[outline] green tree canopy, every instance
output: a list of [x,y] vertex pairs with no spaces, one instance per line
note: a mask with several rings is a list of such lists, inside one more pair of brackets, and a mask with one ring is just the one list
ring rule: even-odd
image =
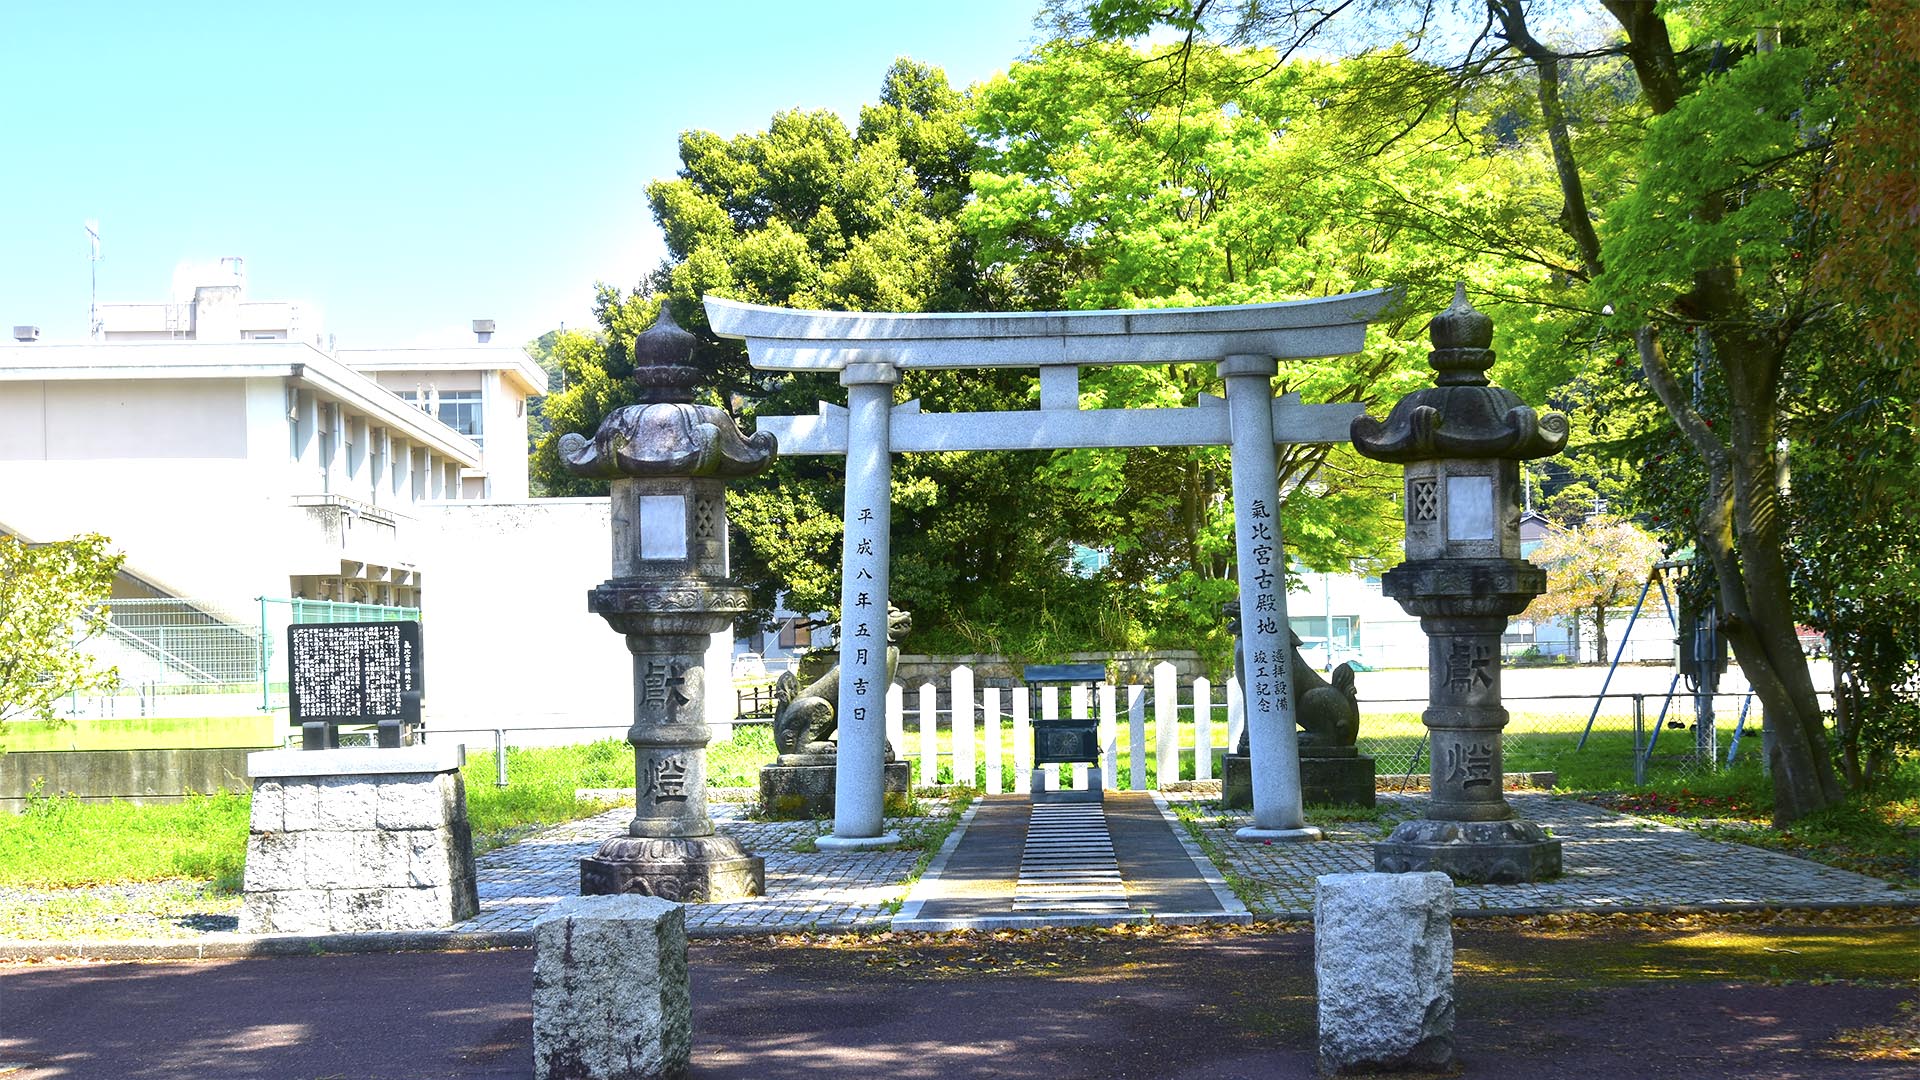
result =
[[0,534],[0,728],[14,720],[52,721],[55,701],[66,695],[114,684],[118,676],[81,647],[87,638],[104,630],[108,619],[105,603],[124,556],[107,551],[108,539],[95,533],[46,544],[29,544],[12,535]]
[[[1639,507],[1676,542],[1691,542],[1711,569],[1728,639],[1763,705],[1778,821],[1787,822],[1839,798],[1821,710],[1795,628],[1808,607],[1794,585],[1789,538],[1819,523],[1793,521],[1785,483],[1806,423],[1834,397],[1809,391],[1862,343],[1893,344],[1914,296],[1911,221],[1888,237],[1882,262],[1866,223],[1897,221],[1900,207],[1912,207],[1911,130],[1896,110],[1912,107],[1912,0],[1600,0],[1600,4],[1373,0],[1331,7],[1303,0],[1148,3],[1129,0],[1062,1],[1048,8],[1066,34],[1122,38],[1167,25],[1184,35],[1177,72],[1202,39],[1268,43],[1288,54],[1311,48],[1371,57],[1404,47],[1427,59],[1435,78],[1375,84],[1450,115],[1505,96],[1513,113],[1489,129],[1550,159],[1556,197],[1534,211],[1562,235],[1546,261],[1562,265],[1531,299],[1573,363],[1542,365],[1530,378],[1553,398],[1556,380],[1596,408],[1575,427],[1637,479]],[[1860,252],[1868,275],[1809,275],[1834,244]],[[1881,123],[1860,91],[1885,86],[1896,120]],[[1329,105],[1365,125],[1365,94]],[[1183,73],[1166,79],[1166,94],[1185,93]],[[1867,334],[1845,329],[1865,314]]]
[[[729,139],[696,130],[682,135],[680,175],[648,186],[648,199],[668,241],[669,261],[631,294],[601,285],[597,309],[605,344],[581,337],[565,366],[569,388],[547,406],[555,432],[594,430],[608,412],[633,400],[627,351],[663,302],[673,303],[677,321],[699,334],[707,327],[699,298],[707,294],[800,308],[908,311],[983,309],[969,241],[958,225],[974,143],[964,124],[965,102],[937,69],[902,59],[885,74],[878,104],[865,108],[854,131],[829,111],[779,113],[765,131]],[[1032,648],[1032,641],[999,641],[1001,627],[1022,627],[1065,642],[1097,638],[1110,619],[1100,591],[1068,573],[1068,542],[1050,525],[1059,495],[1037,470],[1044,458],[1033,453],[902,454],[894,470],[893,602],[915,613],[915,648]],[[844,468],[837,460],[783,457],[769,473],[733,490],[734,575],[753,590],[763,620],[781,589],[795,610],[837,610]],[[819,401],[844,401],[844,392],[829,376],[761,374],[748,367],[742,347],[704,335],[695,359],[710,371],[715,395],[744,417],[813,413]],[[1035,392],[1031,372],[907,372],[897,393],[931,411],[980,411],[1025,407]],[[536,454],[535,471],[558,492],[585,493],[598,486],[563,473],[554,456],[554,437]]]
[[[1425,67],[1397,52],[1340,65],[1284,63],[1270,50],[1195,47],[1144,51],[1114,42],[1056,42],[975,91],[979,157],[963,226],[975,239],[983,274],[1000,302],[1023,308],[1103,308],[1264,302],[1399,285],[1410,293],[1359,355],[1285,364],[1277,390],[1312,402],[1355,401],[1381,407],[1431,378],[1424,365],[1424,322],[1463,276],[1498,310],[1505,294],[1542,287],[1553,272],[1550,258],[1472,253],[1485,235],[1500,234],[1514,250],[1537,246],[1529,206],[1552,181],[1543,155],[1460,135],[1485,120],[1432,113],[1405,118],[1406,95],[1375,101],[1362,124],[1325,107],[1382,81],[1419,84]],[[1049,470],[1079,497],[1062,523],[1077,541],[1115,553],[1107,573],[1200,636],[1216,625],[1218,603],[1231,595],[1231,516],[1224,449],[1071,450],[1055,455]],[[1284,446],[1280,464],[1289,552],[1310,569],[1345,569],[1354,561],[1389,564],[1399,552],[1398,472],[1362,459],[1342,446]],[[1082,373],[1082,404],[1109,407],[1194,404],[1199,395],[1221,393],[1221,382],[1208,365],[1112,368]],[[1166,83],[1177,55],[1181,79],[1177,94]]]

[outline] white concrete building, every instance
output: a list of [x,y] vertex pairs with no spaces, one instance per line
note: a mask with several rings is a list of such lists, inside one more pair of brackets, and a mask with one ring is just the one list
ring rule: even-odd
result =
[[[216,270],[181,279],[172,302],[98,304],[92,341],[46,343],[28,326],[0,345],[0,530],[34,542],[99,531],[128,559],[116,589],[115,630],[95,648],[123,672],[121,701],[94,701],[81,715],[216,715],[284,704],[285,669],[279,646],[291,608],[261,598],[343,601],[422,608],[429,727],[478,746],[491,745],[491,728],[561,728],[506,736],[518,743],[594,739],[624,729],[631,707],[631,662],[621,637],[586,609],[585,593],[611,570],[607,499],[528,499],[527,401],[546,392],[546,373],[517,346],[489,343],[490,323],[475,322],[482,341],[461,347],[334,350],[312,304],[250,299],[240,260],[224,260]],[[185,598],[192,604],[159,604],[176,625],[158,630],[123,620],[146,598]],[[717,727],[731,722],[733,697],[722,680],[708,701]],[[724,672],[730,635],[719,635],[713,661]],[[152,688],[201,681],[211,685],[179,693]]]
[[[519,347],[331,352],[310,304],[248,299],[241,260],[230,258],[172,302],[98,305],[96,340],[81,344],[44,343],[27,331],[0,349],[0,527],[32,540],[101,531],[127,554],[129,572],[156,592],[204,599],[238,611],[261,595],[412,606],[420,603],[426,544],[420,509],[441,500],[526,498],[526,399],[545,391],[545,374]],[[499,452],[489,459],[484,444],[490,435]]]

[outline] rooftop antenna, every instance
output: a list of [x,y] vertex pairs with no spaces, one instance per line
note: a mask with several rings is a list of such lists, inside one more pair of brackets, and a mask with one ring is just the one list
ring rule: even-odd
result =
[[97,297],[97,265],[101,258],[101,241],[97,219],[87,219],[84,224],[90,243],[90,275],[91,281],[89,331],[90,340],[97,341],[103,339],[103,325],[99,316]]

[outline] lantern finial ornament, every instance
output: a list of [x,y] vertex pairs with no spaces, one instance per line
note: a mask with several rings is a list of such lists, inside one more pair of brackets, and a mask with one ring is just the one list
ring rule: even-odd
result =
[[694,391],[705,376],[690,360],[699,339],[676,324],[663,297],[655,324],[636,338],[630,354],[634,362],[632,379],[640,389],[641,402],[609,413],[592,439],[571,432],[562,436],[557,451],[564,467],[576,475],[613,479],[625,477],[741,477],[757,474],[772,465],[777,448],[773,434],[762,431],[745,437],[725,409],[694,402]]
[[1489,317],[1472,307],[1467,298],[1464,282],[1457,282],[1453,303],[1429,322],[1428,327],[1433,348],[1428,363],[1437,373],[1436,382],[1441,386],[1456,385],[1483,386],[1489,385],[1485,373],[1496,357],[1492,350],[1493,322]]
[[698,337],[679,326],[672,316],[669,299],[662,296],[655,323],[636,337],[630,352],[633,364],[632,379],[640,389],[642,400],[649,402],[691,402],[702,377],[702,371],[692,363],[692,354],[698,343]]
[[1564,449],[1570,429],[1563,414],[1536,411],[1508,389],[1490,384],[1485,374],[1494,362],[1492,319],[1470,306],[1463,283],[1458,283],[1452,304],[1428,323],[1433,348],[1428,360],[1435,373],[1435,386],[1414,391],[1395,404],[1384,421],[1363,415],[1354,419],[1350,431],[1355,448],[1363,455],[1378,460],[1403,464],[1447,458],[1524,460],[1554,455]]

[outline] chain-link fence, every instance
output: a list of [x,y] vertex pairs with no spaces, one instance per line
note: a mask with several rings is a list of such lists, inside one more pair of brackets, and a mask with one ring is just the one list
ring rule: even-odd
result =
[[308,600],[261,598],[250,612],[236,612],[209,601],[187,598],[116,599],[107,605],[109,620],[106,630],[83,644],[101,663],[116,668],[120,682],[113,692],[70,695],[63,712],[70,718],[182,717],[235,716],[284,708],[287,702],[286,629],[291,624],[419,619],[419,609]]
[[[1618,693],[1603,695],[1553,695],[1504,698],[1509,720],[1502,734],[1503,768],[1508,773],[1554,772],[1563,786],[1606,788],[1660,777],[1687,777],[1721,770],[1737,762],[1761,759],[1760,708],[1750,693],[1723,693],[1702,697],[1677,686],[1669,693]],[[1429,769],[1426,732],[1421,719],[1425,700],[1362,700],[1360,749],[1376,758],[1377,775],[1411,787],[1422,786]]]

